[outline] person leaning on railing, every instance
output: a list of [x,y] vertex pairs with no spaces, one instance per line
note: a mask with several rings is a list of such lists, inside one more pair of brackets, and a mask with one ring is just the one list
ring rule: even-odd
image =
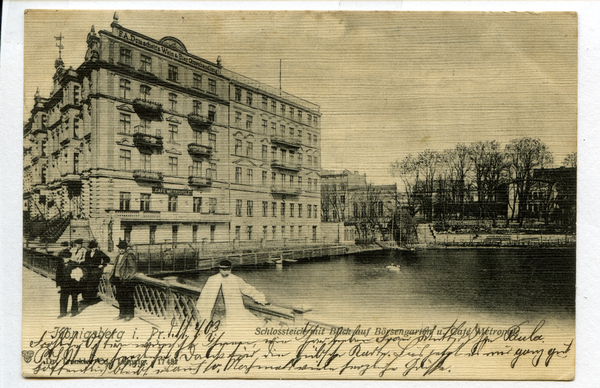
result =
[[137,272],[135,257],[133,252],[128,249],[128,244],[126,240],[120,240],[117,246],[119,253],[111,270],[110,283],[114,285],[116,289],[116,299],[119,305],[120,314],[116,319],[122,319],[125,321],[129,321],[134,318],[134,310],[135,306],[134,301],[135,283],[133,280]]

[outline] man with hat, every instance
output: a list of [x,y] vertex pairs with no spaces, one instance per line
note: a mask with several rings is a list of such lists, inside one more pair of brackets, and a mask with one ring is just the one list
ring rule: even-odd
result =
[[115,261],[110,280],[111,284],[115,285],[116,291],[116,299],[119,304],[120,314],[116,319],[122,319],[125,321],[129,321],[134,318],[134,314],[135,304],[134,300],[135,284],[134,280],[137,270],[135,256],[132,251],[128,249],[128,244],[126,240],[120,240],[117,246],[119,253]]
[[60,287],[60,297],[59,301],[60,311],[60,315],[56,318],[61,318],[67,316],[69,296],[71,299],[71,315],[75,316],[79,313],[78,304],[78,296],[80,292],[78,279],[74,278],[72,274],[77,267],[78,269],[77,263],[71,260],[72,254],[67,248],[59,253],[56,274],[56,283],[57,287]]
[[212,276],[208,279],[201,292],[196,308],[200,319],[205,319],[215,321],[220,321],[223,326],[230,327],[240,324],[247,327],[251,327],[260,323],[257,317],[245,308],[243,301],[243,295],[246,295],[262,305],[267,303],[265,296],[238,276],[231,274],[232,268],[232,264],[229,260],[224,260],[219,263],[219,273]]
[[83,265],[84,271],[84,279],[82,297],[83,295],[83,301],[89,304],[98,302],[100,299],[97,294],[98,292],[98,287],[105,267],[110,262],[110,258],[98,248],[98,244],[95,240],[91,240],[88,245],[88,249],[86,253]]
[[72,249],[71,250],[72,254],[71,261],[73,261],[79,263],[83,263],[86,254],[86,250],[83,246],[83,238],[79,238],[73,241],[74,245]]

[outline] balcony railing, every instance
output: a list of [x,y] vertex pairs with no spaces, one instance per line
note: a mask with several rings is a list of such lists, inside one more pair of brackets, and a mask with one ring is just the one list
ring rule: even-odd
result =
[[133,105],[134,111],[141,117],[153,121],[163,121],[162,113],[163,111],[162,104],[155,102],[143,100],[138,98],[133,101]]
[[153,220],[157,220],[161,218],[161,212],[157,211],[149,211],[127,210],[106,210],[117,217],[124,219],[140,219]]
[[302,145],[301,144],[298,138],[285,137],[276,135],[271,135],[271,142],[275,144],[279,144],[285,146],[293,148],[298,148]]
[[212,185],[212,178],[192,175],[190,175],[188,179],[188,181],[189,185],[201,187],[207,187]]
[[287,186],[278,185],[274,185],[270,187],[273,194],[288,195],[300,195],[302,191],[300,188]]
[[162,136],[158,135],[155,136],[138,132],[133,135],[134,144],[136,147],[149,148],[154,148],[159,149],[163,147],[163,140]]
[[145,170],[135,170],[134,169],[133,174],[134,179],[142,181],[156,182],[160,182],[163,181],[163,173],[161,172],[157,172]]
[[293,164],[285,161],[277,160],[275,160],[275,159],[271,161],[271,167],[274,168],[280,169],[297,172],[301,170],[301,166],[298,164]]
[[201,157],[209,157],[212,155],[213,151],[212,147],[199,144],[195,143],[189,143],[188,146],[188,153],[191,155]]
[[188,122],[193,130],[198,131],[202,131],[211,130],[211,129],[213,122],[206,117],[198,114],[193,113],[189,113],[187,117],[188,118]]

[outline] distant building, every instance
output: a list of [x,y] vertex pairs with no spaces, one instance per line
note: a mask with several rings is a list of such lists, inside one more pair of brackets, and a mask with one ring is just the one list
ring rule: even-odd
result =
[[575,226],[576,208],[577,180],[577,168],[559,167],[561,168],[541,169],[533,170],[531,190],[527,200],[527,213],[524,217],[538,221],[550,222],[558,224]]
[[375,185],[367,183],[366,174],[345,170],[341,172],[324,170],[321,174],[321,222],[336,222],[344,224],[344,239],[349,240],[386,237],[388,233],[388,228],[396,209],[398,200],[397,185]]
[[319,174],[321,158],[320,108],[316,105],[223,68],[221,61],[211,62],[189,53],[179,38],[167,37],[156,40],[121,26],[116,15],[110,30],[88,33],[85,60],[77,69],[67,68],[61,59],[56,59],[52,93],[47,98],[36,93],[34,107],[24,129],[24,204],[26,221],[48,220],[53,232],[45,232],[49,240],[58,240],[68,224],[110,246],[121,237],[137,244],[191,242],[219,242],[297,239],[310,241],[320,239],[320,199]]

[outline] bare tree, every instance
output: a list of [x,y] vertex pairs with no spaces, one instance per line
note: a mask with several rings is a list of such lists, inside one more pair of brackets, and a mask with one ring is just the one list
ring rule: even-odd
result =
[[563,166],[572,168],[576,168],[577,166],[577,152],[571,152],[573,153],[569,153],[565,158],[562,163]]
[[513,139],[505,148],[505,150],[511,182],[514,186],[514,192],[512,196],[511,214],[510,218],[514,219],[515,210],[518,208],[517,220],[522,224],[525,215],[527,203],[532,184],[531,179],[534,168],[542,168],[546,165],[551,164],[553,160],[552,155],[544,143],[537,139],[525,137],[518,139]]

